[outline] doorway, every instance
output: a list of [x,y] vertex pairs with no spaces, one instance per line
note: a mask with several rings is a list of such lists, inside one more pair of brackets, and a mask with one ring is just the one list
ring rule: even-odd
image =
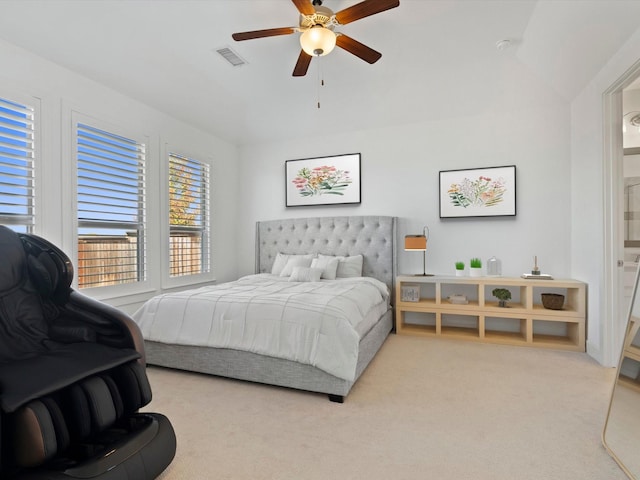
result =
[[622,282],[624,311],[628,311],[634,284],[635,274],[640,263],[640,77],[622,90],[622,132],[623,154],[622,172],[623,178],[623,202],[622,207],[624,231],[623,240],[623,277]]
[[605,291],[610,293],[604,297],[606,317],[603,323],[604,353],[604,364],[616,365],[624,333],[635,273],[640,263],[640,61],[622,77],[604,94],[605,198],[605,213],[608,217],[605,222]]

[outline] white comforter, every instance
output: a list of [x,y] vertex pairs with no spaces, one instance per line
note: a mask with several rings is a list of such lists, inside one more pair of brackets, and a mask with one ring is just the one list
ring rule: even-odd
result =
[[347,278],[314,282],[287,282],[288,278],[265,274],[244,276],[237,281],[175,293],[159,295],[146,302],[132,317],[140,326],[145,339],[163,343],[237,349],[312,365],[342,379],[354,381],[360,338],[388,308],[389,292],[385,284],[370,277]]

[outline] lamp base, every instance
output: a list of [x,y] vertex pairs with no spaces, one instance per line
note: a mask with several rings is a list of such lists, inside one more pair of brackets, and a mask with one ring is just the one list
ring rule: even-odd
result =
[[415,274],[412,276],[421,276],[419,277],[428,276],[434,276],[434,274],[426,273],[422,273],[420,274]]

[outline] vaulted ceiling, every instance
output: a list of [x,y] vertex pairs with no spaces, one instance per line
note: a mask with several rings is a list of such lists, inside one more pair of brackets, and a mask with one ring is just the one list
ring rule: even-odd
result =
[[[304,137],[317,138],[351,130],[467,116],[493,108],[526,108],[528,92],[553,101],[570,101],[640,25],[640,1],[537,0],[400,0],[400,7],[340,27],[341,31],[382,53],[382,59],[371,66],[340,48],[325,57],[313,60],[306,77],[291,76],[300,48],[297,34],[237,42],[230,37],[233,32],[298,25],[298,11],[289,0],[28,0],[4,0],[0,2],[0,38],[32,52],[233,143],[244,144]],[[215,52],[222,47],[230,47],[248,63],[234,68]],[[355,4],[358,0],[324,0],[324,5],[335,12]],[[510,47],[499,51],[495,43],[510,39]]]

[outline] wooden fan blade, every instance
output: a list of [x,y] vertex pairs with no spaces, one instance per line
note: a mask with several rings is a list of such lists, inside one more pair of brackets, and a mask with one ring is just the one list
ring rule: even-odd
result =
[[366,0],[338,12],[334,15],[336,19],[342,26],[347,24],[365,17],[379,13],[399,6],[399,0]]
[[315,9],[312,4],[310,0],[292,0],[292,1],[298,10],[302,15],[312,15],[315,13]]
[[381,58],[382,54],[363,44],[343,34],[339,34],[336,39],[336,45],[340,47],[365,61],[372,64],[379,60]]
[[293,72],[293,76],[305,76],[309,67],[312,57],[302,50],[301,51]]
[[294,33],[294,28],[290,27],[285,27],[281,28],[277,28],[244,32],[236,33],[232,34],[232,38],[237,41],[241,41],[246,40],[273,36],[286,35]]

